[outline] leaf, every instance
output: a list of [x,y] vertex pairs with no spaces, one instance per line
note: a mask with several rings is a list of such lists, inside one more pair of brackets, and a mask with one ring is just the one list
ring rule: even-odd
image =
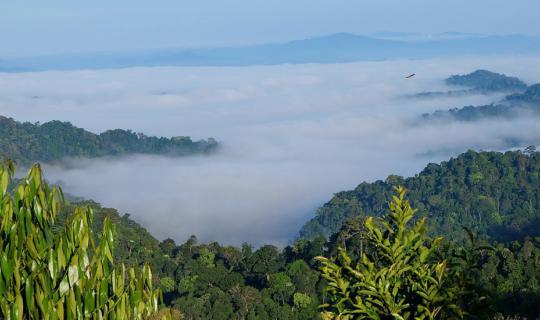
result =
[[17,293],[15,302],[16,306],[15,311],[15,318],[18,320],[22,320],[24,317],[24,311],[23,300],[20,294],[21,293]]

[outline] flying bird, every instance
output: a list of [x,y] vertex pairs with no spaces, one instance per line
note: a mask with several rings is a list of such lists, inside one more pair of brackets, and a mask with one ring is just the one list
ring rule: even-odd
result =
[[412,74],[411,74],[405,77],[406,78],[408,79],[413,77],[414,75],[415,77],[415,73],[414,73]]

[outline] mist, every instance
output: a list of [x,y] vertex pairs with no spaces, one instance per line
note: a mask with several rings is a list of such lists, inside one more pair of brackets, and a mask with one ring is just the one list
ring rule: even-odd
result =
[[[367,62],[331,65],[288,65],[261,67],[219,68],[137,68],[110,70],[0,74],[0,114],[24,121],[64,120],[97,133],[107,129],[120,128],[161,136],[189,135],[194,139],[214,137],[223,145],[217,154],[176,158],[142,155],[119,158],[85,159],[65,159],[61,164],[45,164],[45,175],[51,182],[60,182],[66,192],[98,201],[104,206],[117,208],[121,213],[128,213],[159,239],[170,238],[184,242],[192,233],[202,240],[237,245],[243,243],[285,245],[292,240],[303,223],[312,217],[316,208],[330,199],[334,192],[354,188],[359,182],[383,179],[389,174],[412,175],[420,171],[427,163],[445,160],[469,149],[498,150],[508,148],[507,139],[515,139],[528,144],[539,144],[540,132],[537,118],[525,117],[508,120],[489,120],[478,122],[453,122],[419,123],[420,114],[462,106],[488,104],[501,98],[497,95],[473,95],[440,99],[412,99],[403,97],[419,92],[449,90],[442,80],[452,74],[464,74],[480,68],[519,77],[529,84],[540,82],[540,57],[474,57],[455,59]],[[403,79],[410,73],[417,73],[413,79]]]

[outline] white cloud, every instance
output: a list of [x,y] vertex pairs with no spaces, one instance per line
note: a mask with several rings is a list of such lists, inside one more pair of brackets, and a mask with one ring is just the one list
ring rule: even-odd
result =
[[[540,81],[540,58],[479,58],[412,61],[370,62],[333,65],[310,65],[228,68],[138,68],[117,70],[0,74],[0,113],[24,121],[68,120],[95,133],[112,128],[128,128],[154,135],[190,135],[196,138],[215,137],[223,143],[223,149],[216,155],[205,157],[170,158],[155,156],[136,156],[118,159],[67,160],[70,166],[46,166],[46,174],[52,181],[61,180],[68,192],[90,198],[129,213],[159,238],[171,237],[181,242],[194,233],[202,240],[238,244],[242,242],[285,244],[320,205],[331,197],[333,192],[352,188],[364,180],[384,179],[390,173],[411,175],[423,168],[427,162],[443,160],[468,149],[496,149],[505,147],[504,138],[510,136],[534,143],[540,140],[540,129],[534,119],[521,118],[513,121],[416,125],[417,117],[422,113],[466,105],[487,103],[498,97],[481,95],[433,100],[412,100],[399,97],[420,91],[447,90],[442,81],[448,75],[484,68],[519,76],[530,82]],[[408,80],[403,76],[413,72],[418,75]]]

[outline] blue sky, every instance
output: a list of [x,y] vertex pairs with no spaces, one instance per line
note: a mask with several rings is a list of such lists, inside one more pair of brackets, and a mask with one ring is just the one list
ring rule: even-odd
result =
[[451,31],[493,34],[538,34],[540,29],[540,1],[536,0],[359,0],[196,0],[191,1],[171,0],[150,1],[134,0],[98,0],[88,1],[28,0],[19,2],[3,1],[0,5],[0,57],[31,55],[53,53],[122,50],[210,45],[244,44],[295,39],[338,32],[350,32],[364,34],[385,31],[432,33]]

